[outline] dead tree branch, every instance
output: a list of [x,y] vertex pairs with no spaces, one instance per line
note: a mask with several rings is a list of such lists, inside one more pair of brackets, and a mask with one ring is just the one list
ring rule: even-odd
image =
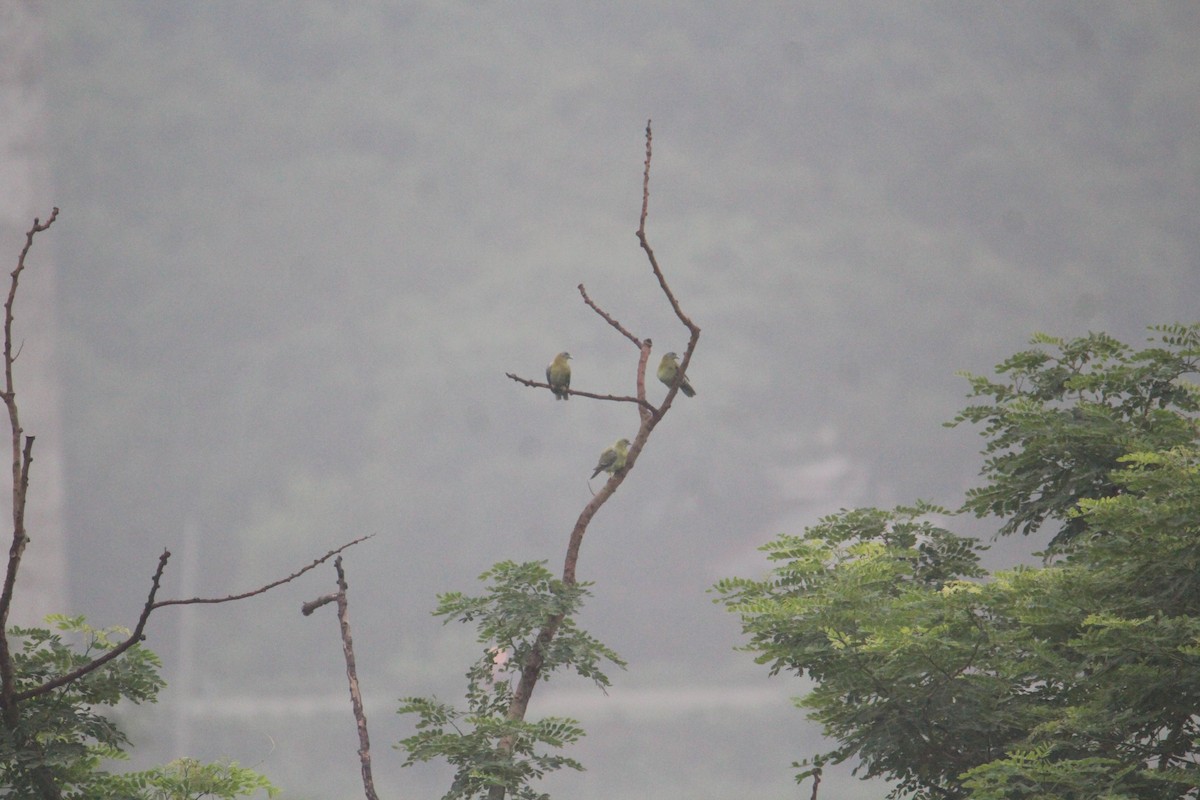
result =
[[577,287],[585,303],[614,328],[633,343],[635,347],[640,349],[644,343],[629,331],[619,322],[595,303],[588,294],[583,283],[580,283]]
[[350,693],[360,744],[359,753],[361,765],[361,770],[366,800],[378,800],[373,781],[368,728],[359,687],[348,614],[347,584],[342,565],[342,559],[339,555],[335,562],[338,589],[336,599]]
[[[560,390],[572,395],[607,401],[635,403],[643,406],[643,411],[653,412],[656,410],[653,405],[638,397],[613,395],[611,394],[605,395],[573,389]],[[505,373],[507,378],[532,388],[551,388],[548,383],[535,381],[521,377],[513,373]]]
[[[652,345],[651,340],[637,337],[589,297],[581,283],[578,288],[586,304],[639,349],[636,384],[640,423],[638,431],[628,451],[624,468],[610,476],[601,490],[584,506],[571,532],[564,561],[562,581],[570,586],[576,583],[577,563],[587,528],[598,511],[618,489],[632,470],[649,437],[669,407],[678,389],[678,382],[669,391],[661,406],[656,408],[646,400],[645,374]],[[555,615],[546,620],[522,665],[521,675],[507,711],[507,718],[514,721],[524,719],[534,690],[541,677],[545,656],[564,619],[563,615]],[[683,311],[667,281],[648,242],[645,230],[649,199],[649,175],[651,159],[651,128],[649,120],[646,129],[646,155],[643,179],[643,200],[637,236],[649,259],[654,275],[676,315],[690,332],[689,342],[680,367],[681,373],[685,370],[698,341],[700,330]],[[514,744],[510,737],[498,742],[499,755],[507,756],[511,754]],[[489,793],[489,800],[503,800],[505,792],[504,786],[494,786]],[[528,385],[533,384],[510,375],[513,379]]]
[[157,609],[173,605],[208,604],[231,602],[256,596],[295,579],[348,548],[372,537],[364,536],[342,545],[288,576],[244,593],[217,598],[174,599],[161,601],[155,600],[166,566],[171,554],[168,549],[163,551],[153,576],[149,593],[138,620],[130,636],[123,642],[101,656],[68,673],[59,676],[40,685],[15,694],[13,699],[19,702],[42,695],[75,681],[117,658],[126,651],[145,639],[144,631],[150,616]]
[[126,640],[101,656],[76,669],[44,683],[15,695],[16,701],[22,701],[48,693],[58,688],[74,682],[119,657],[126,651],[144,639],[144,630],[151,614],[155,607],[155,597],[160,587],[162,576],[171,554],[168,550],[164,550],[159,559],[158,564],[152,578],[151,587],[135,628]]
[[309,616],[321,607],[337,600],[337,593],[328,594],[302,604],[301,613],[305,616]]
[[16,579],[28,538],[25,526],[25,511],[34,436],[24,437],[19,418],[13,374],[14,361],[12,328],[14,319],[14,306],[20,278],[36,235],[50,228],[58,216],[59,210],[56,206],[44,224],[36,217],[32,226],[26,233],[26,241],[19,255],[15,269],[10,274],[10,287],[4,306],[4,363],[5,383],[2,395],[10,420],[12,463],[12,508],[13,530],[3,585],[0,589],[0,706],[6,723],[15,726],[18,721],[15,692],[15,677],[7,630]]
[[[648,240],[646,232],[646,222],[648,217],[650,168],[652,153],[652,134],[650,120],[646,128],[646,154],[643,181],[643,199],[639,227],[636,235],[642,248],[646,253],[654,274],[677,317],[690,333],[689,341],[680,364],[679,373],[685,375],[700,334],[700,329],[683,311],[681,306],[667,282]],[[678,384],[670,389],[659,410],[660,414],[665,413],[673,401],[678,389]]]
[[360,691],[348,614],[347,584],[343,567],[342,559],[340,555],[335,561],[338,591],[307,602],[302,605],[302,614],[309,616],[318,608],[331,602],[336,602],[353,713],[356,721],[360,744],[359,753],[363,783],[366,800],[378,800],[373,781],[368,727]]
[[225,603],[244,599],[258,595],[289,582],[311,570],[347,549],[374,536],[370,534],[355,539],[333,550],[329,551],[309,564],[284,578],[272,582],[263,586],[243,593],[215,598],[205,598],[175,599],[162,601],[155,604],[155,608],[159,608],[172,605],[209,604]]

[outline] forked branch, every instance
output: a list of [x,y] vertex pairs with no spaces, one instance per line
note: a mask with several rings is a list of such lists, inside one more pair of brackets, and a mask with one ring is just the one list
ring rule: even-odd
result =
[[[563,584],[576,584],[577,565],[582,543],[588,527],[597,512],[617,490],[631,471],[649,437],[669,407],[678,389],[678,383],[670,389],[661,406],[655,407],[646,400],[645,375],[652,345],[651,339],[636,336],[590,298],[581,283],[578,288],[586,304],[623,336],[632,342],[639,350],[636,376],[637,398],[618,398],[589,395],[602,400],[633,400],[638,404],[640,420],[638,431],[628,450],[624,468],[617,470],[585,506],[579,515],[569,537],[562,577]],[[555,638],[564,619],[563,615],[554,615],[545,621],[523,664],[520,677],[507,712],[508,720],[524,720],[534,690],[541,677],[545,654]],[[643,179],[643,200],[637,236],[659,284],[674,312],[691,334],[680,368],[685,371],[698,341],[700,330],[684,312],[668,283],[649,244],[645,229],[649,205],[649,175],[651,160],[651,127],[648,121],[646,129],[646,155]],[[502,739],[497,747],[502,756],[510,755],[515,743],[510,739]],[[503,800],[506,788],[497,785],[489,792],[489,800]],[[549,386],[525,380],[509,374],[510,378],[529,386]]]
[[307,616],[320,607],[330,602],[336,602],[350,695],[360,743],[359,753],[362,777],[366,800],[378,800],[373,781],[369,736],[367,722],[360,692],[348,613],[348,586],[340,555],[335,561],[335,568],[337,575],[337,592],[302,604],[302,613]]
[[214,598],[175,599],[160,601],[155,600],[166,566],[171,554],[168,549],[163,551],[151,581],[151,587],[141,613],[133,630],[127,639],[101,656],[72,671],[14,695],[15,701],[21,701],[42,695],[73,682],[117,658],[126,651],[145,639],[144,630],[153,611],[171,605],[213,604],[238,601],[261,594],[295,579],[348,548],[371,537],[364,536],[347,543],[329,552],[288,576],[243,593]]

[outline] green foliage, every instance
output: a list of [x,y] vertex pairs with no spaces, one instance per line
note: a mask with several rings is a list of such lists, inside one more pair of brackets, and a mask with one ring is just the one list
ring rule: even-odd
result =
[[[123,699],[136,703],[154,700],[163,683],[157,672],[160,663],[153,653],[137,645],[120,657],[58,690],[23,701],[18,706],[19,723],[15,726],[7,725],[0,731],[0,785],[13,787],[18,796],[38,796],[37,787],[49,776],[61,789],[64,797],[93,796],[107,774],[100,766],[104,760],[119,756],[128,742],[126,735],[96,709],[115,705]],[[10,628],[17,694],[84,665],[120,643],[113,638],[130,634],[126,629],[97,630],[87,625],[82,617],[48,616],[47,621],[56,629]],[[63,637],[82,643],[74,648]]]
[[227,799],[248,796],[262,790],[269,798],[277,795],[280,791],[260,774],[233,763],[202,764],[196,760],[185,758],[151,770],[111,777],[106,783],[112,797],[139,798],[146,800],[196,800],[207,797]]
[[928,518],[944,513],[931,507],[842,511],[796,536],[782,536],[762,548],[776,565],[767,580],[726,579],[715,587],[728,609],[740,615],[750,651],[773,671],[808,675],[816,687],[798,701],[838,744],[813,764],[858,759],[861,773],[894,781],[893,797],[952,800],[1169,800],[1195,797],[1200,787],[1200,461],[1193,389],[1180,381],[1198,351],[1196,327],[1159,328],[1165,347],[1136,353],[1101,334],[1070,342],[1039,338],[1060,348],[1063,357],[1021,353],[998,368],[1018,377],[1005,387],[971,378],[975,393],[997,397],[996,405],[958,417],[987,422],[989,488],[968,498],[967,510],[1006,513],[1002,534],[1055,517],[1064,522],[1059,559],[1038,569],[1021,567],[983,576],[975,560],[978,545],[934,525]]
[[1200,326],[1158,326],[1159,346],[1137,351],[1100,332],[1070,341],[1044,335],[1034,336],[1035,349],[1019,352],[996,367],[1006,383],[968,374],[972,397],[989,397],[990,402],[967,406],[949,426],[966,421],[984,425],[981,434],[987,438],[983,471],[987,484],[968,492],[964,509],[979,516],[994,515],[1004,518],[999,534],[1032,533],[1050,518],[1065,523],[1052,544],[1062,548],[1087,527],[1084,518],[1071,514],[1079,500],[1112,496],[1117,489],[1110,475],[1123,455],[1134,452],[1153,452],[1190,442],[1197,436],[1194,415],[1200,408],[1200,392],[1181,378],[1195,372],[1200,354]]
[[901,790],[912,793],[924,785],[940,786],[964,764],[969,742],[1011,740],[1018,731],[1006,715],[967,715],[967,707],[998,709],[1001,691],[995,676],[972,670],[980,651],[989,646],[976,616],[979,600],[959,579],[978,576],[977,544],[917,517],[929,507],[890,510],[856,509],[825,518],[801,537],[783,536],[763,548],[778,565],[767,581],[723,580],[716,587],[730,610],[740,615],[759,663],[769,663],[773,674],[784,670],[808,675],[817,686],[802,702],[842,745],[816,761],[839,762],[856,755],[862,760],[866,776],[885,775],[899,780]]
[[[517,563],[505,561],[495,565],[479,578],[491,582],[486,594],[474,598],[458,593],[440,594],[435,616],[476,624],[479,642],[488,646],[467,672],[466,712],[432,698],[404,697],[399,714],[417,714],[417,733],[397,745],[408,753],[405,766],[442,757],[455,767],[455,778],[443,800],[455,800],[485,796],[493,786],[503,786],[509,796],[526,800],[547,798],[529,786],[530,782],[560,768],[583,769],[575,759],[543,752],[543,748],[562,748],[585,735],[575,720],[549,717],[535,722],[508,718],[515,687],[523,666],[540,657],[543,681],[558,669],[569,668],[603,688],[611,684],[600,668],[603,661],[625,666],[617,654],[578,628],[572,618],[588,594],[588,584],[567,584],[553,577],[540,562]],[[561,621],[549,647],[537,634],[553,618]],[[500,747],[502,741],[511,743],[510,751]]]
[[[0,786],[16,797],[41,797],[49,784],[64,798],[85,800],[190,800],[203,797],[231,798],[248,795],[259,789],[275,790],[261,775],[234,765],[203,765],[186,760],[142,772],[114,775],[105,768],[106,762],[124,759],[128,738],[100,709],[124,701],[136,703],[153,702],[164,684],[158,673],[160,662],[153,652],[137,644],[115,659],[57,689],[17,703],[18,724],[0,726]],[[46,618],[53,629],[10,627],[16,694],[35,688],[88,663],[117,646],[130,632],[122,628],[94,629],[80,617],[53,615]]]

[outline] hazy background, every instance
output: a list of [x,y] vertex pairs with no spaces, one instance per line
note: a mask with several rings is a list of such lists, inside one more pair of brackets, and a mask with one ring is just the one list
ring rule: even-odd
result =
[[[28,189],[30,215],[63,214],[38,246],[53,254],[68,608],[97,624],[133,624],[161,549],[172,549],[166,596],[223,595],[262,584],[361,534],[376,537],[347,553],[352,619],[382,796],[440,797],[451,773],[441,765],[402,771],[393,744],[413,729],[393,712],[401,695],[460,696],[463,672],[478,653],[469,630],[430,617],[438,591],[478,591],[477,575],[499,559],[547,559],[557,571],[598,452],[638,424],[632,406],[553,398],[505,379],[508,370],[536,379],[557,350],[572,351],[576,389],[630,394],[637,352],[581,303],[576,284],[661,353],[686,343],[636,244],[646,119],[655,121],[649,236],[674,290],[703,333],[689,375],[699,396],[678,400],[619,493],[599,512],[585,541],[578,574],[597,585],[580,623],[630,662],[606,697],[582,681],[559,677],[537,690],[530,713],[576,716],[590,735],[570,752],[589,768],[546,782],[554,796],[579,799],[796,798],[790,762],[822,749],[818,729],[787,701],[805,685],[752,664],[734,620],[705,591],[720,577],[763,573],[758,545],[843,507],[929,500],[955,506],[978,473],[978,431],[940,427],[963,405],[966,383],[955,371],[987,372],[1039,330],[1071,337],[1100,329],[1139,344],[1151,323],[1194,321],[1200,290],[1200,5],[1150,2],[567,4],[547,2],[7,3],[40,24],[36,68],[15,78],[42,93],[35,150],[48,166],[46,186]],[[355,733],[333,613],[301,618],[299,603],[333,589],[331,566],[251,602],[155,613],[148,634],[170,684],[158,705],[127,716],[138,765],[185,755],[232,758],[269,774],[291,799],[360,797]],[[850,779],[847,766],[826,777],[822,795],[878,800],[887,788]],[[1019,557],[1031,542],[1002,542],[996,564]],[[962,519],[957,528],[988,537],[993,525]],[[3,258],[14,260],[20,237],[7,235]]]

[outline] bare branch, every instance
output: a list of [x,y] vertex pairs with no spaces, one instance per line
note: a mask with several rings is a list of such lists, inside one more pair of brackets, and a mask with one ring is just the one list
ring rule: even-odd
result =
[[210,604],[229,602],[258,595],[295,579],[348,548],[374,536],[369,534],[349,542],[317,559],[312,563],[286,577],[245,593],[218,598],[198,598],[155,601],[163,573],[171,554],[168,550],[164,550],[152,579],[152,584],[146,603],[131,635],[123,642],[96,659],[68,673],[14,695],[14,701],[21,701],[38,696],[75,681],[118,657],[127,650],[145,638],[144,629],[152,612],[160,608],[173,605]]
[[13,699],[21,701],[39,696],[76,681],[116,658],[144,639],[144,630],[150,616],[155,607],[155,597],[160,587],[162,576],[171,553],[164,549],[152,578],[151,588],[135,628],[126,640],[96,659],[72,671],[40,685],[16,694]]
[[301,613],[305,616],[309,616],[321,607],[337,600],[337,593],[333,594],[328,594],[302,604]]
[[[606,401],[635,403],[644,406],[643,412],[652,412],[656,410],[654,406],[643,399],[631,396],[605,395],[579,390],[567,389],[566,392],[573,395]],[[505,373],[507,378],[532,388],[551,388],[548,383],[536,381],[524,378],[512,373]],[[559,389],[560,392],[565,390]]]
[[20,278],[36,235],[50,228],[58,216],[59,210],[56,206],[44,224],[36,217],[26,235],[26,241],[18,257],[16,266],[10,275],[10,287],[4,306],[4,389],[0,394],[7,408],[11,432],[12,474],[12,508],[13,530],[3,585],[0,589],[0,705],[7,723],[16,724],[16,712],[15,676],[8,639],[7,629],[16,579],[28,538],[25,527],[25,511],[34,437],[23,437],[16,397],[13,373],[14,356],[12,330],[14,318],[13,311]]
[[165,600],[155,604],[154,608],[159,608],[172,605],[207,604],[215,604],[235,601],[244,599],[264,593],[276,587],[289,582],[318,566],[334,556],[351,547],[374,536],[370,534],[356,539],[328,552],[308,565],[288,576],[252,590],[239,594],[215,598],[198,598]]
[[358,682],[348,612],[347,585],[342,564],[342,559],[339,555],[335,562],[338,587],[336,598],[350,694],[360,742],[359,754],[361,763],[361,770],[366,800],[378,800],[374,786],[371,765],[370,745],[367,724]]
[[643,342],[629,331],[619,322],[609,314],[602,309],[591,299],[582,283],[577,286],[585,303],[607,322],[640,349],[642,346]]
[[689,341],[679,367],[680,378],[670,390],[659,409],[659,415],[664,414],[671,405],[686,372],[700,335],[700,329],[683,311],[676,297],[668,284],[649,243],[646,232],[646,223],[648,215],[650,168],[652,152],[652,133],[650,119],[646,127],[646,155],[643,182],[643,202],[637,237],[641,246],[646,253],[653,272],[676,315],[690,333]]
[[[643,425],[647,424],[651,419],[661,416],[662,411],[656,408],[646,400],[645,374],[652,346],[652,341],[648,337],[642,344],[640,351],[637,371],[636,386],[637,395],[641,405],[640,410]],[[629,462],[627,457],[627,466]]]
[[652,270],[677,317],[691,331],[693,341],[689,348],[689,354],[699,333],[699,329],[684,313],[678,301],[668,284],[649,244],[646,233],[646,223],[648,215],[649,189],[650,168],[652,151],[652,137],[651,124],[648,119],[646,130],[646,155],[643,182],[643,203],[637,235],[640,245],[647,254]]
[[357,675],[348,615],[347,584],[340,555],[335,561],[338,591],[307,602],[302,605],[302,613],[306,616],[311,615],[317,608],[336,601],[353,712],[356,720],[360,743],[359,752],[364,789],[367,800],[378,800],[375,790],[372,775],[369,736]]

